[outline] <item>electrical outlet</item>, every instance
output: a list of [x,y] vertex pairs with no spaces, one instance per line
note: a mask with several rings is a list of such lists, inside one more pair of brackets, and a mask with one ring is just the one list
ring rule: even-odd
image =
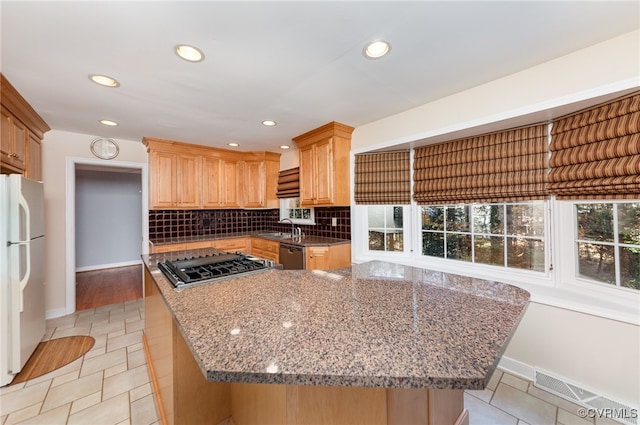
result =
[[337,225],[337,219],[336,217],[332,217],[331,221],[331,225],[334,227],[338,226]]

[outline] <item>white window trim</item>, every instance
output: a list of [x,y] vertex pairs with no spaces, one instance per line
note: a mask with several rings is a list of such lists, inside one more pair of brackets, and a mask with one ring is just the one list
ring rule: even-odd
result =
[[290,218],[288,214],[290,208],[286,207],[285,203],[287,199],[292,199],[290,198],[284,198],[280,200],[280,204],[279,213],[280,221],[286,218],[291,220],[294,224],[311,225],[316,225],[315,218],[315,212],[313,207],[302,207],[300,208],[310,209],[311,215],[311,219],[306,219]]
[[[357,205],[352,206],[352,239],[353,263],[360,263],[373,260],[380,260],[449,273],[458,274],[511,284],[526,290],[532,295],[530,301],[629,323],[640,325],[640,293],[586,282],[575,278],[575,258],[573,254],[574,227],[567,223],[573,223],[572,212],[572,204],[552,199],[548,202],[550,213],[546,222],[545,242],[547,247],[548,264],[553,265],[553,270],[549,270],[545,273],[520,270],[422,256],[420,250],[420,208],[414,203],[404,208],[404,233],[405,243],[403,252],[368,251],[368,220],[365,206]],[[574,261],[566,261],[569,257]],[[407,220],[407,211],[410,216]]]

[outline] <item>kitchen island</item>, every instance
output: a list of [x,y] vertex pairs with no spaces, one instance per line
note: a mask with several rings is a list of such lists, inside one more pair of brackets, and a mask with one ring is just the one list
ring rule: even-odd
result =
[[463,405],[463,389],[484,389],[528,303],[529,293],[510,285],[384,262],[374,261],[330,272],[273,270],[176,291],[156,267],[157,262],[186,255],[202,255],[216,250],[205,250],[143,256],[145,266],[145,345],[160,416],[164,422],[172,424],[207,423],[337,424],[342,423],[383,424],[415,423],[430,424],[467,423],[468,417]]

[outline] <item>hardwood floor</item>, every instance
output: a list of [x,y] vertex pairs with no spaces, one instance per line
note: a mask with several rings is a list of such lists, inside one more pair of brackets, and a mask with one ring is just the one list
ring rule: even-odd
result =
[[129,266],[76,273],[76,310],[83,310],[111,304],[120,303],[137,299],[142,298],[142,265]]

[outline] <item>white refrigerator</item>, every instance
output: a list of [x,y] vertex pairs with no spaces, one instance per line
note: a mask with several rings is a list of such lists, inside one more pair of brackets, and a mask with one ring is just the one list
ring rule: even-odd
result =
[[0,175],[0,386],[7,385],[23,367],[38,345],[45,333],[45,271],[44,198],[43,184],[16,174],[12,175]]

